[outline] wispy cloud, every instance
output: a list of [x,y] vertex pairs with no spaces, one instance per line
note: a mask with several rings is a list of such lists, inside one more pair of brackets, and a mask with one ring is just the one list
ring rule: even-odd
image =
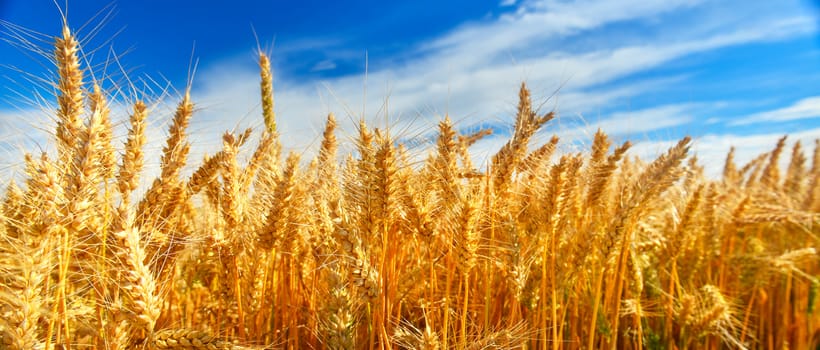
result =
[[434,41],[422,49],[439,51],[442,55],[452,60],[457,60],[468,67],[498,58],[496,54],[507,53],[513,50],[534,50],[532,44],[546,40],[569,36],[592,30],[614,22],[647,18],[684,7],[697,5],[701,0],[642,1],[638,0],[615,1],[601,0],[590,1],[530,1],[522,3],[515,13],[504,15],[492,22],[482,22],[466,25]]
[[[807,33],[812,30],[813,18],[799,14],[784,18],[760,18],[746,26],[702,33],[698,36],[688,37],[678,32],[664,33],[662,27],[654,28],[661,33],[643,42],[621,44],[610,42],[605,30],[596,30],[617,21],[648,21],[679,11],[700,9],[709,5],[699,1],[634,1],[625,2],[595,1],[557,2],[547,1],[522,3],[515,13],[490,20],[465,25],[409,52],[404,64],[376,68],[366,74],[354,74],[324,80],[320,83],[289,75],[287,71],[277,73],[277,112],[283,124],[313,132],[330,111],[357,118],[366,105],[368,118],[379,119],[374,113],[385,104],[385,96],[389,96],[388,111],[392,120],[410,118],[421,129],[432,126],[445,112],[457,119],[493,119],[512,114],[517,86],[521,80],[526,80],[542,103],[558,89],[549,106],[559,108],[564,115],[581,115],[609,105],[614,101],[642,94],[648,85],[639,79],[626,84],[610,84],[616,80],[661,66],[666,63],[689,55],[740,44],[777,40]],[[197,96],[204,101],[225,101],[231,120],[246,116],[258,102],[247,100],[256,96],[257,83],[254,70],[221,69],[218,64],[198,78],[205,87]],[[590,45],[587,50],[545,52],[538,49],[565,38],[584,34],[587,41],[602,45]],[[314,138],[295,130],[302,140]],[[225,117],[205,116],[205,120],[219,120]],[[667,109],[647,112],[671,112]],[[600,88],[603,83],[611,86]]]
[[[599,128],[611,135],[622,136],[641,136],[642,133],[674,127],[680,126],[689,123],[694,119],[692,109],[697,106],[694,104],[675,104],[660,106],[633,111],[618,112],[611,114],[608,118],[595,122],[589,124],[585,127],[579,130],[583,130],[583,134],[591,135],[590,132],[594,133]],[[571,132],[571,134],[581,133],[579,131]]]
[[332,60],[322,60],[314,65],[311,71],[323,71],[332,70],[336,68],[337,67],[336,63]]
[[814,96],[802,99],[789,106],[772,110],[761,112],[732,121],[729,125],[745,125],[759,123],[769,123],[780,122],[804,119],[820,118],[820,96]]
[[[705,31],[696,36],[687,36],[686,31],[663,33],[643,41],[610,42],[606,30],[597,30],[617,21],[649,21],[676,11],[695,10],[709,5],[699,1],[635,1],[626,3],[606,1],[546,2],[524,2],[514,14],[462,26],[407,53],[410,57],[402,65],[378,66],[365,74],[354,74],[317,81],[306,81],[287,72],[278,72],[276,87],[277,114],[285,144],[302,153],[317,144],[324,118],[330,111],[339,114],[343,136],[354,135],[355,121],[364,113],[371,124],[382,125],[387,118],[395,130],[405,130],[403,137],[425,136],[435,131],[435,123],[446,113],[464,125],[505,125],[512,122],[518,84],[525,79],[533,89],[536,104],[543,104],[542,110],[558,109],[562,117],[551,125],[541,139],[554,132],[569,142],[587,139],[598,127],[618,137],[647,138],[678,135],[670,131],[655,133],[693,123],[697,114],[704,112],[697,103],[673,103],[636,110],[624,110],[599,115],[598,110],[665,85],[688,83],[685,76],[657,77],[614,83],[623,78],[661,66],[674,60],[698,53],[743,44],[778,40],[812,32],[813,19],[799,14],[783,18],[759,18],[751,25]],[[222,130],[247,125],[258,125],[258,81],[256,70],[222,69],[215,65],[201,74],[196,98],[204,107],[194,121],[203,139],[214,139]],[[538,51],[538,47],[553,45],[567,38],[580,36],[597,45],[574,51]],[[504,131],[475,145],[476,158],[479,163],[506,141]],[[716,142],[722,138],[716,134],[700,140]],[[648,151],[649,143],[635,149]],[[697,127],[688,125],[686,130],[696,131]],[[720,158],[729,147],[722,147]]]

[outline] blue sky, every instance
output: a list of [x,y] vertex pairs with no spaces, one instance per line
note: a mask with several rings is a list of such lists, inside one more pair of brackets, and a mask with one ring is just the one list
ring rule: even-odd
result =
[[[72,1],[67,5],[69,24],[83,38],[85,57],[110,90],[123,82],[123,75],[110,58],[115,52],[131,81],[151,81],[137,89],[155,97],[167,86],[169,92],[157,102],[152,118],[154,150],[158,150],[175,98],[188,81],[192,57],[199,62],[192,83],[193,97],[199,108],[190,126],[196,155],[216,150],[223,130],[260,125],[256,55],[257,44],[273,55],[277,110],[285,145],[306,153],[315,148],[326,113],[335,112],[349,134],[362,112],[371,124],[384,126],[386,120],[407,139],[426,136],[444,114],[449,114],[463,129],[492,126],[497,134],[474,146],[477,154],[489,154],[506,140],[514,112],[519,82],[526,80],[543,111],[555,109],[561,117],[539,136],[542,141],[554,133],[564,138],[567,151],[584,144],[599,126],[618,140],[637,140],[636,154],[650,156],[686,134],[696,137],[695,151],[707,166],[718,170],[730,145],[737,145],[741,162],[771,147],[783,133],[810,146],[820,133],[820,14],[818,4],[805,0],[537,0],[372,2],[368,1],[233,1],[207,6],[201,1],[148,1]],[[10,170],[21,148],[46,147],[52,89],[34,86],[17,71],[24,70],[39,78],[52,75],[49,61],[19,44],[20,27],[39,33],[30,37],[34,45],[50,53],[51,37],[59,33],[61,23],[59,7],[49,0],[0,0],[0,18],[5,22],[0,49],[0,142]],[[37,90],[45,97],[36,104],[29,100]],[[134,96],[126,92],[120,103]]]

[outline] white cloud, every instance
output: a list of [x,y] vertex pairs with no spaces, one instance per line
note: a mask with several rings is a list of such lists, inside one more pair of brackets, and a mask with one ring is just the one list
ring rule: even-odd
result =
[[41,129],[45,123],[45,114],[39,110],[35,109],[25,109],[27,110],[9,111],[0,111],[0,139],[4,145],[19,145],[28,139],[33,140],[39,140],[46,131]]
[[693,104],[675,104],[673,105],[665,105],[633,111],[616,112],[608,118],[590,124],[585,127],[570,131],[570,135],[592,135],[599,128],[610,135],[617,136],[639,136],[643,133],[682,125],[690,122],[694,119],[691,110],[696,106]]
[[500,4],[501,7],[508,7],[513,6],[516,4],[517,0],[502,0]]
[[766,123],[790,121],[795,120],[816,118],[820,117],[820,96],[814,96],[802,99],[789,106],[772,110],[757,113],[741,118],[730,123],[730,125],[745,125],[757,123]]
[[[33,152],[42,146],[45,150],[46,145],[39,141],[44,139],[47,134],[47,130],[41,130],[42,125],[48,125],[37,121],[42,119],[42,113],[38,113],[38,110],[32,109],[9,112],[0,111],[0,179],[9,179],[14,174],[20,174],[25,169],[21,163],[22,155],[28,152]],[[0,194],[5,189],[0,187]]]
[[[536,89],[551,90],[561,87],[560,95],[583,93],[587,95],[606,95],[608,91],[589,92],[584,89],[656,67],[683,56],[723,47],[796,34],[804,30],[807,19],[780,22],[772,21],[726,33],[717,33],[685,41],[671,42],[661,41],[572,53],[558,51],[536,56],[528,56],[527,49],[511,52],[514,47],[534,48],[546,43],[540,37],[550,35],[550,28],[576,28],[571,25],[561,27],[542,18],[544,26],[535,25],[530,16],[550,16],[538,13],[528,13],[514,18],[502,18],[490,25],[465,27],[436,41],[426,49],[433,50],[423,57],[400,66],[369,72],[367,80],[372,102],[379,106],[383,94],[389,90],[391,97],[391,110],[399,112],[412,112],[429,105],[449,107],[449,111],[465,115],[476,113],[495,113],[499,107],[499,99],[510,101],[506,96],[514,95],[519,81],[526,80]],[[361,74],[324,81],[338,96],[348,102],[361,100],[364,78]],[[656,14],[662,6],[637,6],[635,16]],[[580,104],[568,108],[562,100],[562,111],[582,112]],[[515,62],[491,59],[505,54],[517,57]],[[586,10],[593,15],[604,10]],[[605,16],[597,22],[611,19]],[[613,18],[625,18],[625,14]],[[287,88],[293,85],[285,82]]]
[[506,53],[513,49],[532,48],[532,44],[548,39],[576,34],[582,31],[588,31],[615,22],[645,18],[669,12],[684,7],[697,5],[702,0],[629,0],[621,1],[599,0],[583,1],[532,1],[522,4],[516,13],[502,16],[495,21],[487,23],[483,22],[466,25],[436,40],[422,49],[429,50],[441,50],[444,56],[452,60],[457,60],[468,67],[495,58],[495,54]]
[[[393,130],[409,130],[403,137],[426,135],[435,130],[436,123],[446,113],[465,126],[502,121],[511,124],[520,81],[525,80],[533,91],[536,104],[546,103],[544,110],[557,108],[566,124],[555,123],[564,139],[583,138],[599,127],[610,134],[634,137],[656,130],[682,125],[692,121],[694,104],[673,104],[614,114],[587,127],[579,127],[577,116],[595,115],[595,111],[666,84],[686,84],[686,77],[656,78],[624,84],[611,84],[619,79],[654,68],[689,55],[735,45],[778,40],[808,33],[813,30],[814,19],[801,13],[769,18],[765,13],[745,22],[729,12],[710,23],[699,23],[698,27],[717,28],[691,34],[688,27],[667,29],[662,24],[654,24],[655,35],[622,42],[613,41],[602,28],[611,23],[630,21],[650,21],[679,11],[696,11],[712,6],[711,2],[688,0],[664,1],[630,0],[626,2],[585,1],[531,1],[520,4],[517,12],[492,20],[466,24],[409,52],[402,64],[371,69],[367,75],[355,74],[315,82],[278,71],[275,78],[277,118],[282,131],[284,145],[303,151],[317,144],[324,119],[329,112],[335,112],[341,124],[343,138],[354,135],[354,125],[364,111],[370,125],[383,126],[386,113]],[[222,130],[260,124],[258,79],[256,70],[216,64],[200,73],[194,97],[202,109],[192,122],[192,129],[204,140],[217,140]],[[561,51],[558,42],[583,35],[592,45],[575,51]],[[503,137],[491,137],[475,147],[489,153],[503,143]],[[743,26],[729,28],[718,24],[744,22]]]
[[327,59],[329,60],[323,60],[315,64],[311,69],[311,71],[323,71],[332,70],[336,68],[337,67],[336,63],[332,60]]

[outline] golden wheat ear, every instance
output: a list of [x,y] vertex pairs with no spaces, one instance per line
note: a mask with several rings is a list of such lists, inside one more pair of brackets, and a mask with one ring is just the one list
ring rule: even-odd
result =
[[140,230],[128,222],[124,230],[113,234],[115,243],[113,247],[120,263],[122,283],[121,289],[125,292],[126,308],[125,312],[131,313],[135,316],[131,324],[132,338],[137,339],[140,333],[144,335],[154,334],[156,324],[161,312],[162,304],[154,274],[146,263],[147,259],[145,247]]
[[44,348],[44,343],[41,335],[44,330],[44,326],[39,319],[47,314],[48,299],[47,292],[49,276],[52,270],[50,261],[53,257],[54,245],[50,239],[34,239],[29,235],[25,234],[16,238],[7,236],[5,230],[0,229],[0,237],[5,238],[0,248],[0,269],[5,277],[0,277],[0,313],[3,317],[0,321],[0,346],[14,350],[35,349]]
[[141,100],[134,103],[132,112],[129,118],[129,122],[130,126],[128,132],[127,140],[124,146],[124,153],[122,156],[120,168],[118,174],[117,185],[122,197],[122,207],[127,207],[130,202],[130,195],[138,187],[139,181],[139,175],[142,171],[144,163],[144,158],[143,147],[146,141],[145,129],[146,129],[145,121],[148,114],[147,106]]
[[58,80],[57,84],[58,94],[57,127],[56,133],[58,156],[62,165],[68,166],[73,158],[78,136],[82,127],[82,118],[85,96],[83,90],[83,79],[84,73],[79,62],[79,43],[66,24],[63,25],[61,37],[56,37],[54,55],[58,70]]
[[555,117],[555,113],[551,112],[539,117],[533,110],[530,92],[525,83],[522,83],[519,92],[519,102],[512,137],[492,158],[492,164],[494,184],[497,193],[501,193],[505,192],[513,174],[518,168],[526,153],[529,142],[533,135],[537,132],[549,121]]
[[272,200],[269,213],[267,215],[267,222],[263,228],[258,232],[258,243],[261,249],[265,250],[269,250],[273,248],[275,244],[285,238],[285,233],[289,222],[290,208],[294,206],[294,193],[298,174],[299,156],[292,152],[287,158],[285,170],[283,177],[275,191],[276,195]]
[[261,90],[263,117],[267,133],[277,134],[277,127],[275,118],[274,105],[273,76],[271,70],[270,60],[266,54],[260,52],[259,57],[259,61],[261,80],[260,84]]

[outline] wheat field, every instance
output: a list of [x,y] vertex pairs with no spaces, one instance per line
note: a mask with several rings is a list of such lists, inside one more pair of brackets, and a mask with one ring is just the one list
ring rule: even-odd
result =
[[[113,138],[110,97],[80,62],[78,41],[66,25],[54,42],[53,57],[58,75],[53,154],[26,154],[24,181],[7,184],[0,213],[0,349],[651,349],[815,349],[820,343],[820,329],[816,302],[820,269],[816,248],[820,231],[820,141],[787,149],[785,137],[768,152],[741,166],[728,153],[721,178],[710,178],[689,150],[692,140],[684,138],[657,159],[643,160],[629,156],[630,142],[615,145],[603,130],[596,133],[590,149],[580,153],[559,152],[559,136],[539,145],[534,137],[555,115],[534,113],[528,88],[522,83],[511,137],[482,169],[471,160],[470,146],[492,131],[462,134],[448,117],[440,121],[434,145],[421,163],[389,132],[360,123],[353,154],[338,155],[335,117],[329,114],[318,154],[312,159],[283,153],[277,129],[269,58],[259,53],[263,127],[257,145],[246,144],[254,132],[224,133],[221,150],[199,162],[188,160],[191,143],[185,132],[195,108],[188,92],[178,102],[161,155],[159,177],[144,180],[146,117],[153,112],[145,100],[130,105],[127,140]],[[150,183],[142,195],[140,182]]]

